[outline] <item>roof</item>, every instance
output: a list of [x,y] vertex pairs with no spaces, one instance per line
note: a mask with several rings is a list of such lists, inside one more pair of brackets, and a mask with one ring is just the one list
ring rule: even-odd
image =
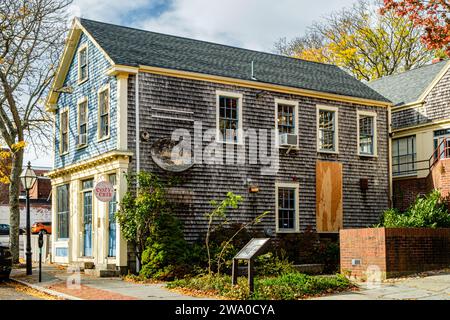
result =
[[141,65],[220,76],[251,81],[251,65],[254,61],[254,75],[258,82],[285,86],[366,99],[386,102],[390,101],[360,81],[354,78],[338,67],[333,65],[319,63],[224,45],[147,31],[80,18],[80,23],[112,60],[116,64],[136,67]]
[[369,86],[393,102],[395,106],[399,106],[416,102],[432,83],[435,78],[439,75],[446,65],[448,61],[443,61],[427,65],[401,73],[396,75],[386,76],[368,83]]

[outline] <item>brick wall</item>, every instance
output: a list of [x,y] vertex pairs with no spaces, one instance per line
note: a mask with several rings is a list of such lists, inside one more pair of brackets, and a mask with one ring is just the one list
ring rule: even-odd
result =
[[[383,278],[390,278],[402,275],[443,268],[450,266],[450,228],[435,229],[427,228],[368,228],[364,229],[344,229],[340,231],[340,250],[341,272],[357,278],[364,279],[368,276],[366,270],[371,266],[378,267]],[[352,259],[360,259],[362,264],[354,266],[352,264]]]
[[450,159],[442,159],[435,164],[431,172],[426,178],[415,178],[415,177],[404,179],[393,180],[393,206],[401,211],[405,210],[413,203],[417,196],[423,195],[428,193],[434,189],[440,190],[443,197],[448,197],[450,194]]

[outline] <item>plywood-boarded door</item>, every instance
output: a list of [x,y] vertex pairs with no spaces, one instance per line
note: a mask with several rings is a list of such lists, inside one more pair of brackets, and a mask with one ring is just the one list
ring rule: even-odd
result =
[[317,161],[316,166],[316,226],[317,232],[338,232],[343,226],[343,209],[342,170],[342,164],[337,162]]

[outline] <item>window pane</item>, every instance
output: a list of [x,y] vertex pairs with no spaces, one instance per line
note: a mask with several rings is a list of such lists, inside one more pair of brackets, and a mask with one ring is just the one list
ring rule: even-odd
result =
[[58,238],[68,238],[69,236],[69,184],[57,187],[57,234]]
[[278,129],[279,133],[285,133],[294,134],[295,132],[295,117],[294,113],[295,111],[295,107],[291,105],[288,105],[278,104],[277,107],[278,108],[277,113]]
[[335,112],[326,110],[319,110],[319,149],[322,150],[335,151]]
[[409,137],[401,138],[393,140],[392,144],[393,146],[392,159],[393,173],[394,175],[411,174],[415,173],[416,166],[415,161],[416,161],[415,140],[415,136],[411,136]]
[[374,117],[370,116],[360,116],[359,121],[359,132],[360,142],[359,140],[360,148],[360,153],[364,154],[368,154],[372,155],[374,152],[373,148],[374,140]]
[[219,99],[219,129],[222,135],[224,141],[236,142],[238,137],[236,131],[238,128],[239,119],[238,110],[238,99],[236,98],[225,97],[221,96]]
[[295,192],[295,188],[278,188],[278,229],[295,229],[295,215],[296,209]]

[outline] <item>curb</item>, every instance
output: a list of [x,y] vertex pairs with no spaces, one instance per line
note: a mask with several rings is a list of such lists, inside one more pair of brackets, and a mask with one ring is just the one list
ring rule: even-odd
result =
[[83,300],[83,299],[73,296],[58,292],[58,291],[53,290],[49,289],[23,281],[24,280],[19,280],[14,278],[10,278],[10,280],[18,283],[22,285],[27,286],[35,290],[45,293],[49,295],[58,297],[67,300]]

